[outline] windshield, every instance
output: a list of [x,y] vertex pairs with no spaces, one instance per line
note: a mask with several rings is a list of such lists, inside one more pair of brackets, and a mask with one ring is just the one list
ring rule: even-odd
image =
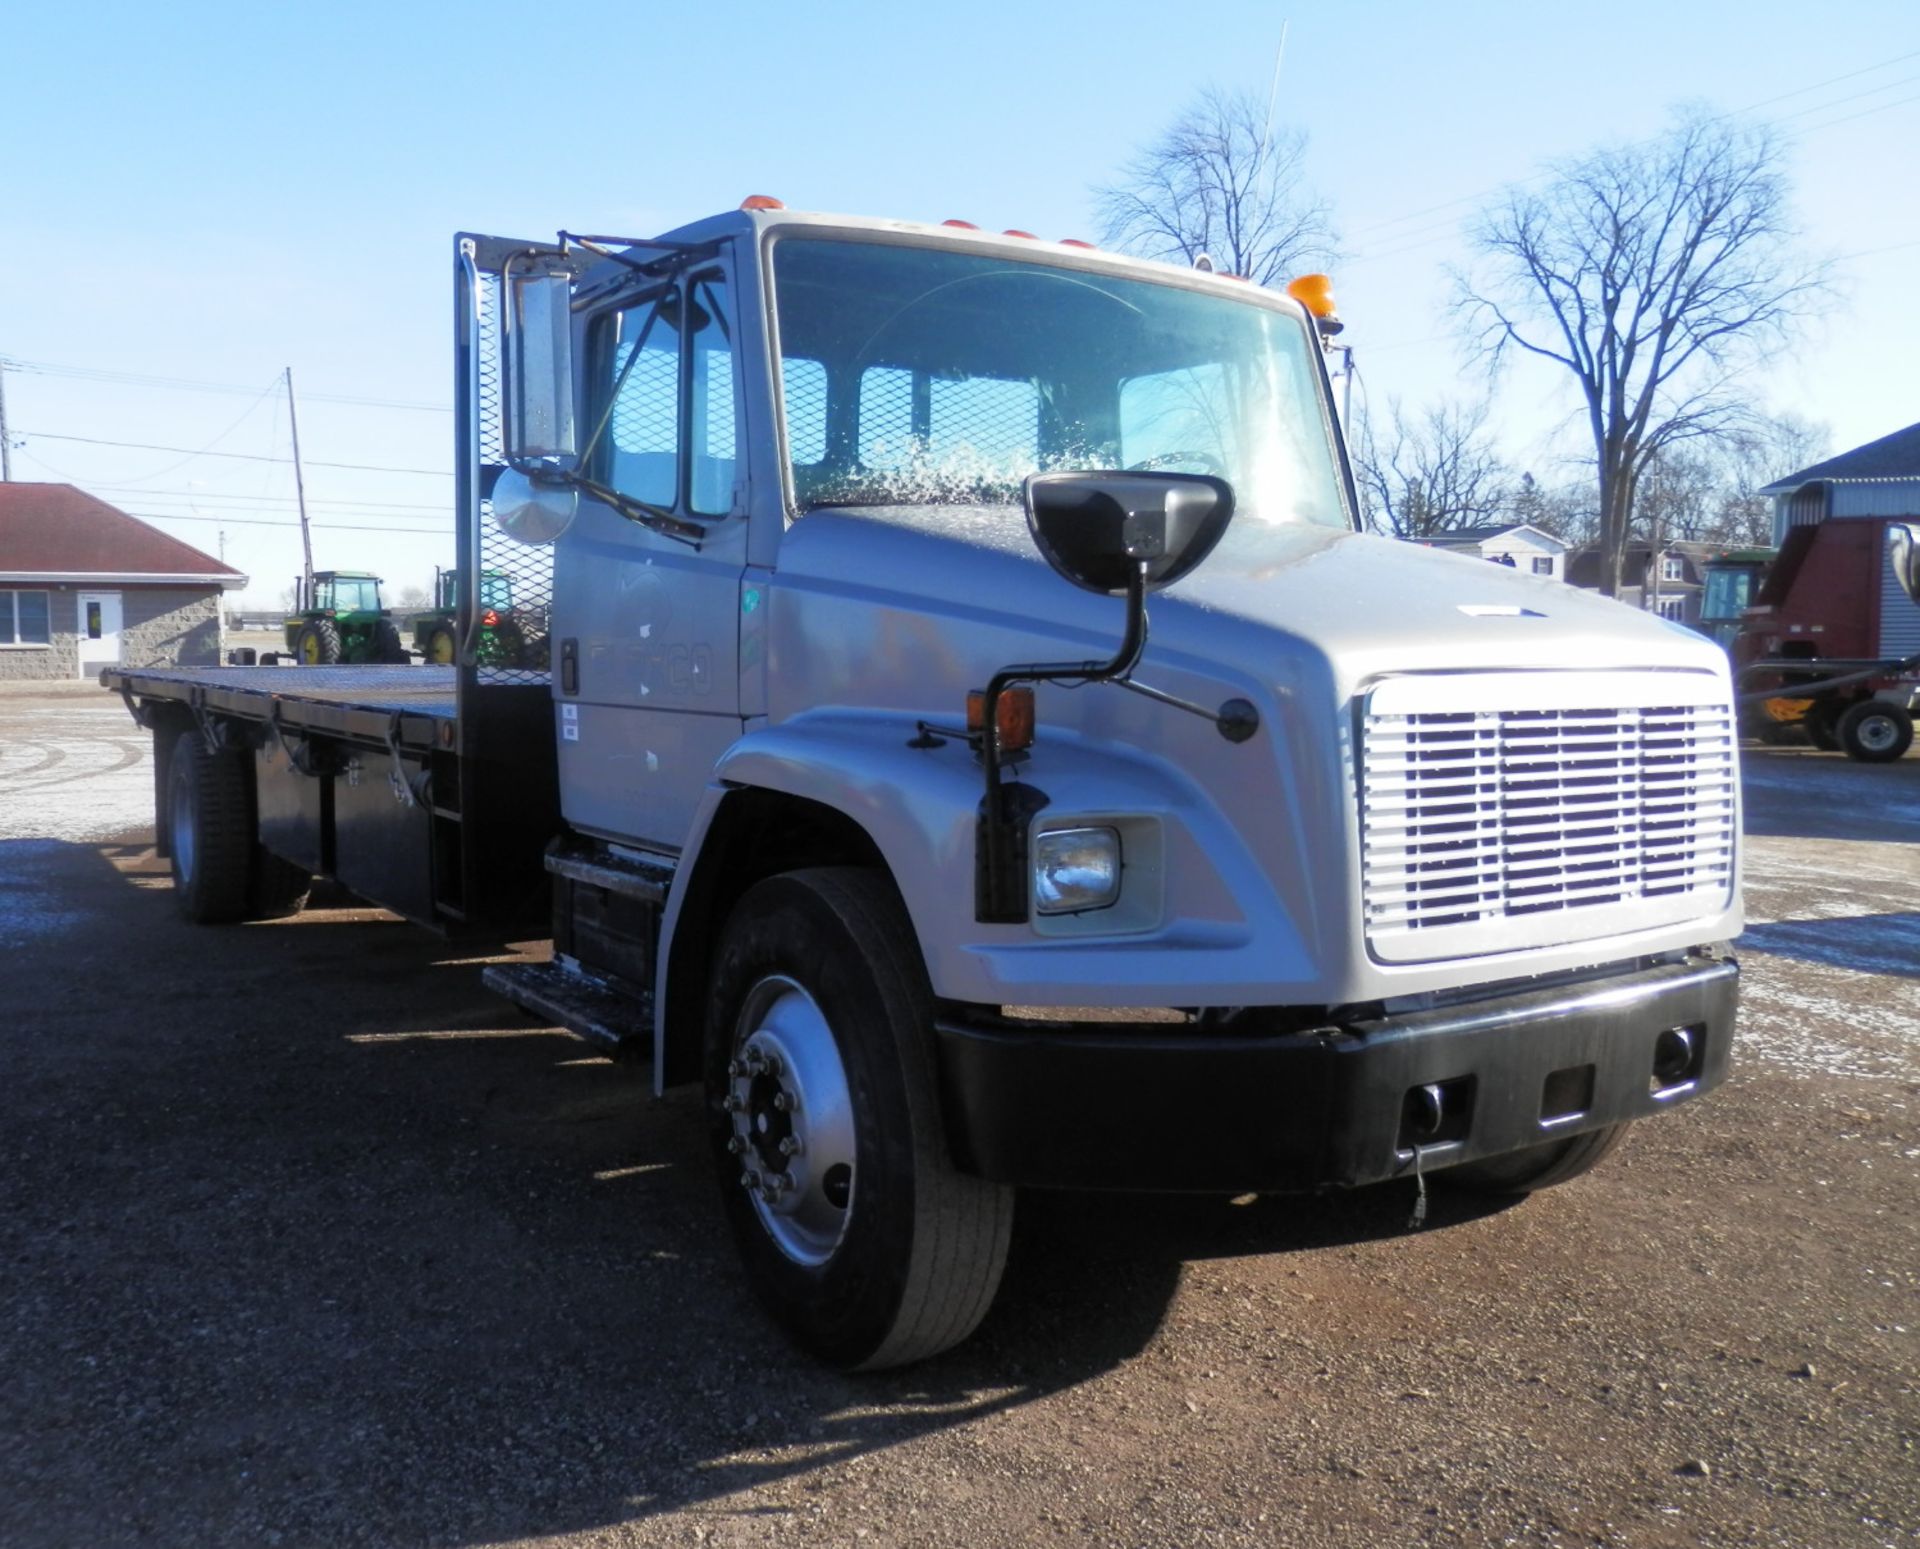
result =
[[331,584],[331,601],[327,600],[324,594],[325,583],[322,583],[322,606],[341,612],[369,612],[378,610],[378,583],[375,579],[335,578]]
[[1737,620],[1750,603],[1756,571],[1748,568],[1708,568],[1700,616],[1703,621],[1725,622]]
[[1274,309],[1171,286],[947,250],[788,236],[772,248],[788,457],[795,500],[801,509],[830,504],[1018,503],[1026,475],[1059,469],[1145,468],[1219,475],[1233,483],[1240,518],[1349,527],[1308,331],[1296,317]]

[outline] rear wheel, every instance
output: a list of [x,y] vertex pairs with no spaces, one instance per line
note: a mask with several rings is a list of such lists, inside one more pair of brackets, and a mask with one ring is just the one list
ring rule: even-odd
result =
[[373,630],[373,660],[385,664],[404,664],[410,660],[401,638],[397,625],[390,619],[382,618],[375,622]]
[[1590,1170],[1619,1147],[1627,1134],[1627,1124],[1616,1124],[1557,1141],[1448,1169],[1444,1175],[1451,1184],[1479,1193],[1501,1195],[1526,1194],[1566,1182]]
[[341,641],[337,626],[330,620],[322,619],[307,623],[299,630],[295,644],[295,655],[302,664],[311,665],[337,664],[341,659]]
[[730,1222],[749,1280],[774,1318],[809,1352],[840,1367],[878,1369],[927,1358],[964,1340],[988,1310],[1003,1271],[1012,1218],[1012,1190],[959,1173],[948,1158],[934,1073],[931,998],[917,944],[890,882],[872,871],[819,867],[769,878],[744,894],[725,929],[714,961],[705,1052],[710,1131]]
[[1836,729],[1838,745],[1853,759],[1869,762],[1888,762],[1900,759],[1908,750],[1914,738],[1913,718],[1905,708],[1891,702],[1869,699],[1854,703],[1839,719]]
[[430,628],[422,644],[422,654],[425,661],[432,664],[447,665],[453,664],[457,658],[453,627],[446,624],[437,624]]
[[168,824],[176,900],[183,916],[197,924],[226,923],[243,918],[248,911],[255,833],[248,766],[226,749],[210,753],[198,732],[186,732],[177,739],[169,766]]

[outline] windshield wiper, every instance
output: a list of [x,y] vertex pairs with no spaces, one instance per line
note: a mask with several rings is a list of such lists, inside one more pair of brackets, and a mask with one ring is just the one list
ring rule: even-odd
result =
[[706,529],[698,524],[686,521],[661,508],[622,493],[578,473],[567,472],[560,475],[563,480],[584,491],[612,508],[626,519],[698,550],[706,534]]

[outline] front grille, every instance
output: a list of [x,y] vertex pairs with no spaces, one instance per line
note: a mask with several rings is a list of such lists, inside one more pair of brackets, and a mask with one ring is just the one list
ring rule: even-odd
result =
[[[1368,939],[1378,955],[1405,962],[1566,941],[1671,923],[1715,912],[1730,899],[1735,863],[1737,768],[1732,710],[1725,700],[1570,708],[1538,702],[1528,708],[1382,708],[1376,694],[1362,721],[1363,898]],[[1536,677],[1526,700],[1545,699]]]

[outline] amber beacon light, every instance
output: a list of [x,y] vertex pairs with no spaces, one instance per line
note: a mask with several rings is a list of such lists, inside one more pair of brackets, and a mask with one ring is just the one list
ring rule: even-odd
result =
[[1286,294],[1301,304],[1315,319],[1321,334],[1330,336],[1341,331],[1344,325],[1337,315],[1331,277],[1322,273],[1314,273],[1297,277],[1286,286]]

